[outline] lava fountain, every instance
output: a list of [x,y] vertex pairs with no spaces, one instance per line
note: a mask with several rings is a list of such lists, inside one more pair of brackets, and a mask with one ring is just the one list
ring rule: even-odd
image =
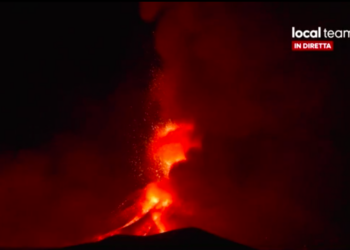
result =
[[172,122],[168,122],[165,126],[156,131],[155,135],[150,145],[150,152],[153,159],[157,162],[161,169],[165,177],[168,178],[171,167],[176,163],[182,161],[186,160],[186,153],[192,148],[196,148],[200,147],[200,141],[191,139],[194,128],[194,125],[189,123],[183,123],[177,124]]
[[194,125],[191,123],[176,123],[171,121],[161,125],[157,126],[148,147],[150,157],[161,173],[161,179],[157,182],[150,183],[143,189],[139,198],[135,201],[133,205],[126,209],[123,214],[128,218],[132,214],[131,219],[122,226],[113,231],[98,237],[97,240],[101,240],[108,237],[118,234],[147,235],[162,233],[167,231],[167,222],[164,214],[171,209],[176,201],[174,198],[174,190],[172,190],[169,180],[169,174],[171,169],[174,164],[186,160],[186,153],[192,148],[198,148],[202,145],[199,140],[193,138]]

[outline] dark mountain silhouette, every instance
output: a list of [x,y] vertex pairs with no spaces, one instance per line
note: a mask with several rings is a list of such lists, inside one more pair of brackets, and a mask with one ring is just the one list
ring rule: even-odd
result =
[[[104,250],[133,249],[137,250],[152,249],[152,250],[165,249],[216,249],[245,250],[253,250],[255,249],[227,240],[219,237],[199,229],[193,228],[188,228],[186,229],[176,230],[160,234],[149,236],[137,236],[117,235],[98,242],[84,244],[62,248],[62,250]],[[38,250],[36,249],[25,249],[28,250]],[[0,249],[1,250],[11,250],[9,249]],[[41,249],[42,250],[50,250],[48,249]],[[14,250],[20,250],[18,249],[11,249]]]

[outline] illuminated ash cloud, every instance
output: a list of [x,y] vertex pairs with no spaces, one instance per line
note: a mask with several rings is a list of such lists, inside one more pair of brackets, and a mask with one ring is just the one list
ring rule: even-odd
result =
[[[141,16],[147,21],[156,21],[155,46],[163,61],[164,81],[159,92],[163,118],[178,121],[194,121],[195,133],[203,135],[201,151],[191,150],[186,155],[186,161],[176,164],[170,172],[170,179],[177,193],[194,213],[178,224],[195,226],[251,246],[287,246],[309,244],[317,241],[324,242],[333,237],[336,231],[326,207],[335,200],[334,180],[327,179],[328,173],[339,176],[340,172],[331,170],[334,149],[328,135],[327,115],[324,111],[329,83],[328,69],[317,63],[298,58],[290,53],[290,26],[284,32],[282,14],[277,14],[278,5],[253,3],[141,3]],[[329,227],[329,233],[322,232],[321,227]],[[320,193],[327,194],[324,198]]]

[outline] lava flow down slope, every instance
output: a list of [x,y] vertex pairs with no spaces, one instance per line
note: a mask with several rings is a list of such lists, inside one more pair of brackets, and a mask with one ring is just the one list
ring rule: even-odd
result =
[[98,236],[96,240],[100,240],[117,234],[148,235],[166,232],[168,230],[167,223],[167,218],[171,217],[171,212],[175,206],[179,208],[174,190],[172,190],[169,178],[169,174],[173,165],[179,162],[186,160],[186,153],[192,148],[200,148],[201,145],[199,139],[193,139],[193,124],[168,122],[163,126],[157,126],[154,135],[149,144],[149,155],[160,173],[160,181],[148,184],[141,192],[140,196],[131,207],[126,209],[130,212],[123,211],[121,214],[126,217],[132,216],[126,224],[115,230],[104,235]]

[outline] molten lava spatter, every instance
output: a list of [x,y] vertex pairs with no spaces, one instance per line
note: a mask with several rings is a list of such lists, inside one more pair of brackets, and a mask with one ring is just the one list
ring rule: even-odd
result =
[[134,204],[136,213],[125,225],[107,234],[98,237],[97,240],[101,240],[107,237],[119,234],[148,235],[156,233],[162,233],[167,231],[166,224],[163,217],[164,211],[172,205],[174,201],[171,189],[170,190],[168,179],[170,170],[174,163],[186,160],[186,154],[190,148],[196,147],[200,147],[200,141],[192,139],[194,127],[192,124],[176,123],[170,122],[162,126],[157,128],[149,146],[150,153],[152,158],[155,162],[155,166],[160,168],[163,173],[163,178],[159,182],[151,183],[145,187],[141,196],[138,200],[136,204]]
[[150,146],[151,154],[156,162],[158,162],[164,175],[168,177],[170,170],[174,163],[186,160],[186,154],[190,148],[196,147],[200,147],[200,141],[192,139],[192,135],[194,127],[192,124],[184,124],[186,123],[177,124],[170,122],[165,125],[157,130]]

